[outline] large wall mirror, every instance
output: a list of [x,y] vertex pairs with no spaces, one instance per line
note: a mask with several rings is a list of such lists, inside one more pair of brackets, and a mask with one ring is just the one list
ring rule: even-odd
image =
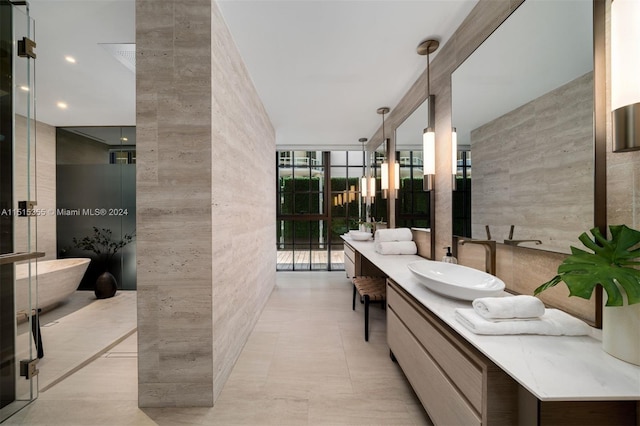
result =
[[395,130],[396,158],[399,164],[400,176],[399,187],[395,209],[396,215],[396,227],[404,227],[431,228],[431,200],[430,193],[423,190],[424,172],[422,138],[424,128],[427,122],[428,112],[428,102],[425,101],[414,110]]
[[[471,216],[469,233],[472,238],[485,239],[487,225],[494,240],[534,240],[519,245],[557,252],[569,252],[570,245],[582,246],[576,237],[594,225],[594,138],[593,5],[592,1],[561,1],[527,0],[452,73],[452,123],[457,129],[458,144],[467,157],[471,179]],[[454,235],[457,220],[454,216]]]

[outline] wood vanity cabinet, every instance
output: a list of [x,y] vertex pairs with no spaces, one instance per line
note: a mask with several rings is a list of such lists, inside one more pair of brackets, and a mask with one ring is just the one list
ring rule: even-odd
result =
[[526,426],[557,425],[640,425],[640,401],[540,401],[432,313],[392,280],[387,278],[387,339],[392,355],[398,362],[433,422],[437,425],[518,425]]
[[355,276],[355,272],[356,252],[353,247],[352,247],[346,243],[344,245],[344,265],[347,278],[351,279]]
[[350,279],[356,276],[365,276],[386,277],[386,274],[377,267],[345,241],[344,244],[344,260],[346,275]]
[[436,425],[518,425],[518,386],[508,375],[452,331],[448,330],[448,326],[418,303],[407,293],[391,280],[387,280],[387,329],[388,343],[393,355],[398,362],[429,415]]

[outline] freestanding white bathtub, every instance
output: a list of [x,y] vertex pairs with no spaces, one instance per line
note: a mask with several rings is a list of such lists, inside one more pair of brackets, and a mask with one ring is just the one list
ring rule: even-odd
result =
[[[35,279],[37,271],[37,284],[38,308],[45,309],[51,307],[63,301],[76,291],[90,262],[90,258],[67,258],[63,259],[40,261],[31,263],[32,295],[32,304],[35,304],[36,288]],[[16,265],[15,289],[16,299],[16,312],[28,310],[29,296],[28,288],[29,268],[29,263]]]

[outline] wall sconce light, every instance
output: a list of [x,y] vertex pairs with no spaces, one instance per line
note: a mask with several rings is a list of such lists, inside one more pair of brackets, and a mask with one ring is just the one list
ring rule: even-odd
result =
[[[381,165],[381,183],[382,195],[385,200],[388,196],[389,184],[389,166],[387,158],[388,142],[385,131],[385,114],[391,110],[387,107],[382,107],[377,109],[377,113],[382,115],[382,126],[383,138],[385,153],[384,161]],[[399,172],[399,164],[397,169]],[[393,188],[397,190],[399,188]],[[394,171],[396,170],[394,167]]]
[[376,187],[375,185],[376,183],[374,177],[366,177],[366,161],[365,144],[368,139],[366,138],[360,138],[358,141],[362,143],[363,161],[363,174],[360,181],[360,191],[362,198],[366,200],[367,197],[375,198]]
[[438,40],[428,39],[421,42],[417,48],[417,54],[427,56],[427,100],[428,109],[427,126],[424,130],[423,135],[423,153],[424,173],[423,188],[426,192],[434,189],[435,179],[435,95],[430,95],[430,70],[429,55],[437,50],[439,44]]
[[457,163],[457,131],[455,127],[452,127],[451,142],[452,150],[451,148],[452,169],[451,174],[452,172],[452,190],[456,190]]
[[640,78],[640,55],[638,55],[638,47],[640,43],[640,2],[636,0],[614,0],[611,5],[611,103],[613,119],[613,152],[640,150]]

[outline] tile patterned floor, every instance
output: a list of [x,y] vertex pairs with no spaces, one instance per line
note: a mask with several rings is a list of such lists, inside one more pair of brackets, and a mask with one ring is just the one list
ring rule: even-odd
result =
[[213,408],[183,408],[139,409],[137,405],[137,360],[135,334],[74,374],[42,393],[38,400],[8,420],[5,424],[50,425],[359,425],[414,425],[431,423],[397,365],[390,361],[385,332],[385,311],[375,307],[371,309],[370,340],[365,342],[363,336],[363,307],[359,304],[354,313],[351,309],[352,288],[342,272],[279,272],[277,276],[277,284],[227,383]]

